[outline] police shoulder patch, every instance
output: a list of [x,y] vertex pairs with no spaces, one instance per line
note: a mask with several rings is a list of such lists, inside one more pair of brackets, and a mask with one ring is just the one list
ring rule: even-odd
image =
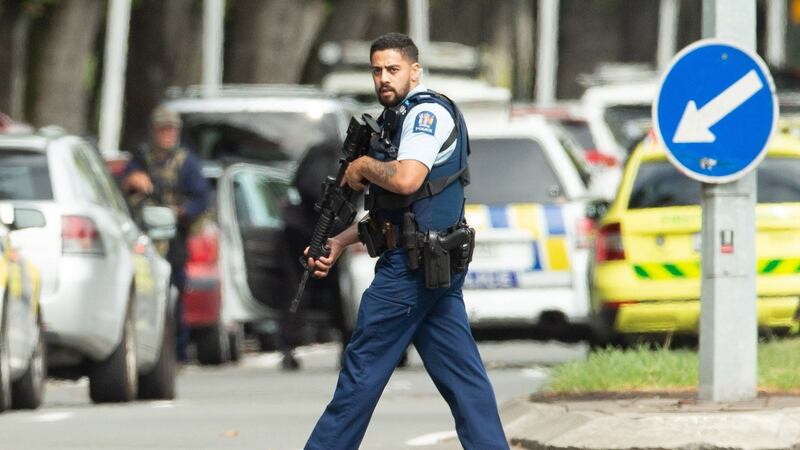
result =
[[422,111],[415,117],[414,124],[413,133],[426,133],[432,135],[436,134],[435,133],[437,117],[431,112],[429,111]]

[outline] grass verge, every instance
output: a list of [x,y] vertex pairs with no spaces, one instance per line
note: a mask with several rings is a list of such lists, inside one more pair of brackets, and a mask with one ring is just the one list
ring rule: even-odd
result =
[[[668,392],[697,390],[698,382],[698,355],[696,351],[684,349],[676,350],[653,349],[643,346],[636,348],[624,350],[614,348],[603,349],[589,353],[587,360],[570,362],[554,367],[546,394],[587,394],[603,392],[650,391]],[[758,389],[770,392],[800,393],[800,339],[796,338],[760,343],[758,350]]]

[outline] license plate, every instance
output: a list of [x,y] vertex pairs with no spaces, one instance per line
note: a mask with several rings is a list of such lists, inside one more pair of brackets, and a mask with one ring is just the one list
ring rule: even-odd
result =
[[519,283],[517,273],[511,271],[489,272],[477,272],[469,271],[465,279],[464,288],[469,289],[491,289],[514,288],[518,287]]
[[497,245],[476,242],[473,258],[480,259],[495,260],[499,255],[499,250]]

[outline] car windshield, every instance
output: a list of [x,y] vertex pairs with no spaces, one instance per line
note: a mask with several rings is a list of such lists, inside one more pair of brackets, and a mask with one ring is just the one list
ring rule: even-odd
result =
[[0,200],[52,200],[53,196],[46,155],[38,152],[18,151],[0,151]]
[[532,139],[515,138],[477,139],[470,140],[472,151],[469,161],[471,182],[466,189],[468,203],[492,204],[515,203],[551,203],[565,200],[563,188],[540,144]]
[[[640,167],[633,188],[628,207],[634,209],[696,205],[700,204],[701,183],[688,178],[667,161],[644,162]],[[758,203],[793,203],[800,202],[800,158],[766,158],[757,169],[757,190]]]
[[625,149],[631,150],[637,142],[651,127],[651,106],[648,104],[640,104],[636,105],[614,105],[607,108],[604,115],[606,121],[616,141]]
[[262,162],[296,161],[312,146],[325,141],[339,142],[336,117],[330,113],[316,115],[303,112],[280,112],[194,113],[183,114],[183,141],[204,160],[226,163],[239,161]]

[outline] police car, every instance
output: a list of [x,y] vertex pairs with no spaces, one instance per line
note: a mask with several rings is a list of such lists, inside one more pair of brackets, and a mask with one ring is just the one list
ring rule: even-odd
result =
[[470,161],[471,184],[467,187],[467,203],[465,212],[468,223],[476,229],[476,248],[464,288],[465,305],[473,328],[540,325],[557,331],[567,324],[585,324],[588,318],[589,309],[586,276],[591,226],[584,214],[589,195],[589,177],[562,146],[548,124],[541,117],[529,117],[499,126],[486,127],[474,126],[470,129],[471,153]]
[[[629,159],[617,197],[600,223],[592,266],[592,304],[595,329],[601,338],[623,338],[643,334],[697,333],[699,320],[701,229],[700,184],[679,173],[669,162],[661,144],[651,136],[642,142]],[[758,323],[761,328],[786,332],[796,327],[795,316],[800,298],[800,169],[800,140],[786,134],[778,134],[772,140],[765,159],[758,168],[758,190],[756,250],[755,263],[757,269]]]
[[[476,247],[464,288],[465,303],[471,325],[475,329],[531,328],[537,326],[557,334],[569,330],[570,325],[588,325],[589,309],[587,270],[591,225],[583,216],[589,196],[589,177],[563,148],[553,131],[542,117],[529,116],[518,120],[481,124],[474,121],[470,126],[471,155],[469,160],[472,183],[467,187],[466,219],[476,230]],[[359,246],[353,246],[343,259],[342,282],[350,323],[354,323],[361,294],[371,281],[375,264]]]

